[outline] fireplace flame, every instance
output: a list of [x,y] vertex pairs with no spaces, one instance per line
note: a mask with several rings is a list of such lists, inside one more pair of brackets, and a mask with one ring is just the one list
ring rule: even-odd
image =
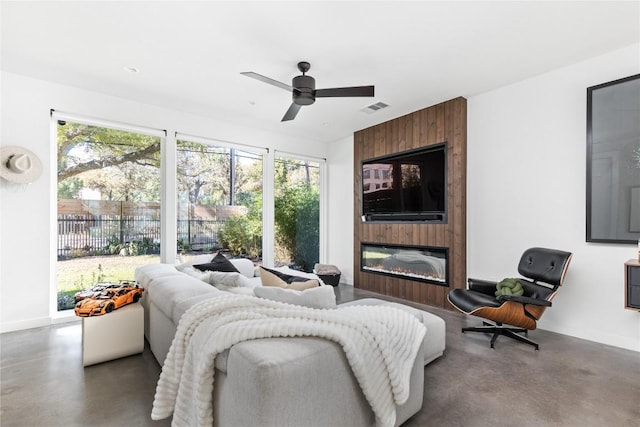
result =
[[447,286],[447,251],[443,248],[426,248],[404,247],[389,245],[362,244],[362,270],[374,273],[396,276]]

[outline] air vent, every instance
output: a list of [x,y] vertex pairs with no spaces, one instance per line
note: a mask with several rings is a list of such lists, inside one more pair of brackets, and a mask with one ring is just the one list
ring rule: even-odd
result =
[[378,102],[370,105],[360,110],[363,112],[368,113],[366,114],[371,114],[379,110],[380,110],[390,106],[389,105],[383,102]]

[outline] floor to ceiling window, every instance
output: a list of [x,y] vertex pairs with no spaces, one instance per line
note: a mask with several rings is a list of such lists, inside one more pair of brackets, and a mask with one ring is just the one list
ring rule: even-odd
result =
[[162,262],[172,262],[174,246],[183,258],[222,250],[227,256],[249,258],[257,264],[283,266],[309,271],[321,260],[321,197],[324,160],[280,153],[270,153],[268,149],[235,144],[181,134],[167,138],[164,131],[98,121],[54,113],[52,122],[57,146],[57,199],[56,222],[57,253],[55,291],[57,297],[56,312],[73,309],[74,294],[99,282],[116,282],[133,279],[137,266],[160,262],[161,242],[165,242]]
[[275,262],[277,266],[282,265],[309,272],[313,270],[314,265],[320,261],[320,197],[321,165],[319,161],[298,158],[293,156],[276,155],[275,160],[274,187],[275,253]]
[[261,262],[262,256],[263,221],[263,154],[247,148],[237,148],[222,146],[214,141],[200,140],[196,141],[179,138],[177,142],[177,227],[178,253],[184,256],[221,250],[230,256],[250,258],[256,262]]
[[137,266],[159,262],[160,244],[160,149],[162,140],[160,133],[150,134],[94,125],[57,118],[56,122],[57,142],[57,254],[56,277],[57,311],[73,309],[75,292],[103,281],[115,282],[134,279],[134,271]]

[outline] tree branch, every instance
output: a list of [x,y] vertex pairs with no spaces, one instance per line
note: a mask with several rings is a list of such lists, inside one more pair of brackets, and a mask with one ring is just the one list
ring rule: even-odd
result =
[[120,156],[105,157],[101,159],[96,159],[76,165],[67,168],[58,172],[58,182],[87,171],[105,168],[111,166],[115,166],[129,162],[135,162],[150,156],[160,151],[160,142],[157,142],[141,150],[124,154]]

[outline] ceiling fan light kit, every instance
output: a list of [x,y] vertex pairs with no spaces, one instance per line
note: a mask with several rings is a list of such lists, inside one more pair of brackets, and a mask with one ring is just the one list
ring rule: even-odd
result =
[[318,97],[374,97],[374,86],[364,86],[322,89],[315,89],[315,79],[311,76],[306,75],[310,67],[310,63],[303,61],[297,64],[298,68],[302,74],[293,78],[291,86],[273,79],[267,77],[254,72],[242,72],[241,74],[292,92],[292,103],[283,117],[281,121],[289,121],[294,119],[301,107],[313,104]]

